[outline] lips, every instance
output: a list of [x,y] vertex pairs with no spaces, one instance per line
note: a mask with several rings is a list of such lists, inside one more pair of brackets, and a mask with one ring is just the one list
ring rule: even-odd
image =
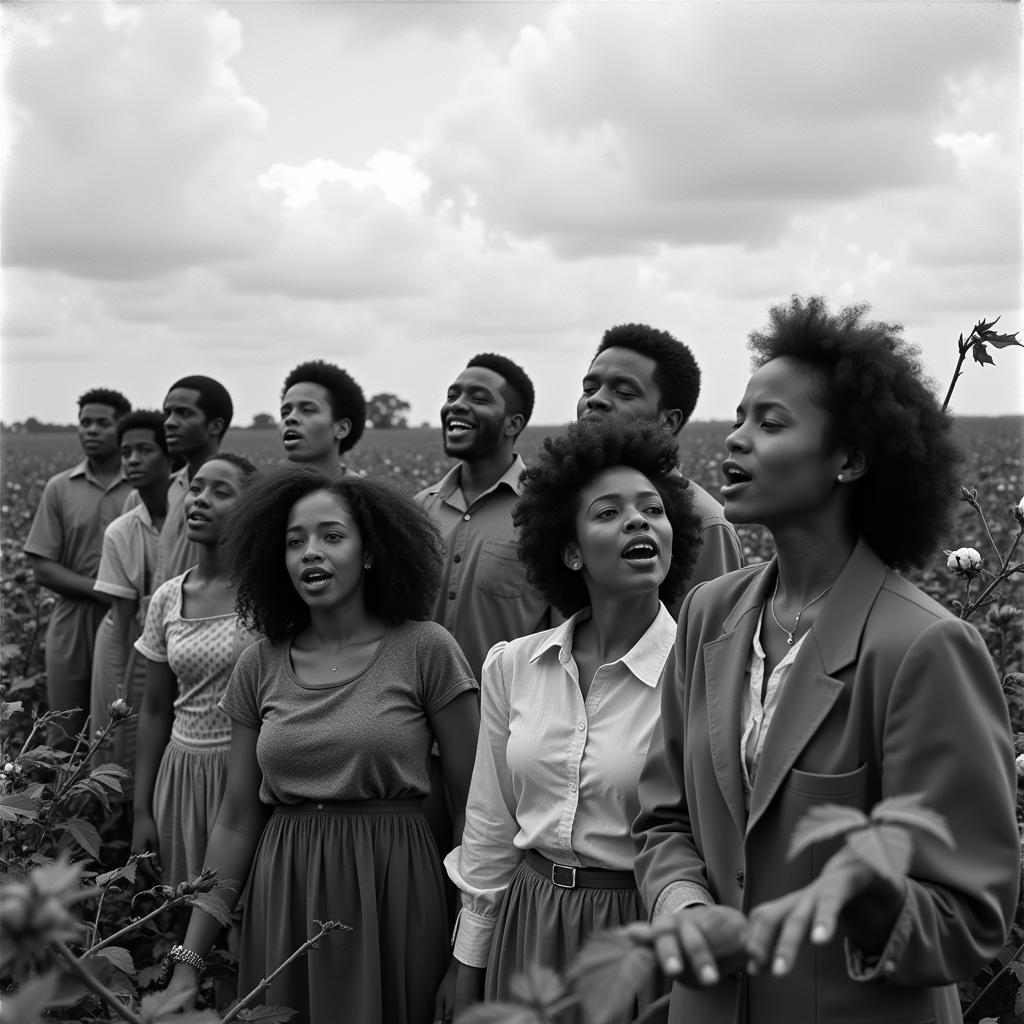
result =
[[303,439],[303,435],[300,432],[290,429],[283,432],[282,437],[283,443],[287,444],[291,442],[298,442]]
[[633,539],[624,546],[620,557],[632,561],[644,561],[656,558],[659,552],[657,544],[651,539],[646,537]]
[[452,417],[446,420],[445,427],[446,433],[457,435],[474,429],[474,425],[466,419]]
[[721,469],[725,482],[721,489],[721,493],[725,497],[733,495],[752,480],[751,475],[741,466],[733,460],[726,460],[722,465]]
[[310,586],[319,586],[326,585],[332,578],[331,574],[322,568],[316,567],[306,567],[300,574],[300,581],[304,584]]

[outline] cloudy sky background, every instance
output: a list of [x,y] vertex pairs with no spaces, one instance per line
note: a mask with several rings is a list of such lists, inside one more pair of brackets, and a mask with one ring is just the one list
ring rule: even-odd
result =
[[[1003,316],[999,329],[1024,329],[1021,293],[1021,9],[1016,2],[888,2],[378,3],[278,2],[4,3],[2,419],[72,420],[76,396],[89,385],[117,386],[139,406],[157,406],[173,378],[198,371],[222,379],[235,399],[237,424],[276,409],[283,375],[301,359],[325,357],[349,369],[368,393],[392,390],[412,403],[412,422],[435,421],[445,387],[473,353],[498,350],[522,362],[537,386],[536,424],[571,419],[582,374],[605,327],[636,320],[667,329],[693,347],[706,378],[695,418],[729,418],[748,374],[746,338],[790,292],[825,294],[834,305],[868,301],[878,317],[902,322],[943,391],[954,366],[956,337],[982,317]],[[1024,409],[1024,351],[994,352],[997,368],[969,366],[953,401],[961,414],[1006,413]]]

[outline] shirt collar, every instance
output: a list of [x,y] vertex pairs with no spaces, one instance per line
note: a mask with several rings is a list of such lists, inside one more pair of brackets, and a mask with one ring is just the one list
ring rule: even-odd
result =
[[88,459],[84,459],[71,470],[69,477],[73,478],[84,476],[87,480],[105,491],[109,491],[123,482],[127,483],[127,479],[122,468],[119,472],[118,476],[113,479],[109,484],[105,485],[94,475],[89,467]]
[[[676,622],[663,604],[659,603],[658,615],[635,645],[624,655],[613,664],[621,663],[641,682],[652,688],[657,687],[669,652],[673,646],[676,628]],[[530,663],[534,663],[549,651],[558,650],[558,660],[564,665],[572,658],[572,642],[576,625],[590,617],[590,608],[583,608],[559,626],[549,632],[547,637],[530,658]]]
[[[510,466],[502,476],[489,488],[481,494],[477,500],[495,491],[503,485],[509,487],[517,496],[521,494],[522,490],[520,479],[523,472],[527,467],[521,456],[517,451]],[[443,477],[436,486],[435,493],[443,500],[448,501],[455,493],[461,489],[461,471],[462,465],[460,461]]]

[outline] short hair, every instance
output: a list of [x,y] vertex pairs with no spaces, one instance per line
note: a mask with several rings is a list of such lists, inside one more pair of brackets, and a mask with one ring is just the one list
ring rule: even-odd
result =
[[148,430],[152,432],[155,443],[168,458],[170,458],[166,440],[164,424],[165,418],[162,412],[155,410],[135,410],[123,415],[116,421],[115,428],[118,445],[123,442],[124,435],[130,430]]
[[243,483],[247,484],[250,480],[260,472],[257,466],[245,456],[231,451],[218,451],[205,459],[199,468],[215,461],[222,461],[234,466],[241,472]]
[[622,348],[629,349],[654,361],[655,365],[653,380],[660,392],[660,409],[679,409],[682,414],[682,425],[689,421],[700,393],[701,371],[690,348],[666,331],[643,324],[629,323],[614,326],[606,330],[594,355],[594,359],[608,348]]
[[207,421],[218,418],[222,419],[224,424],[222,435],[228,431],[233,415],[233,402],[227,390],[219,381],[204,375],[191,375],[179,379],[168,388],[168,392],[177,388],[193,389],[198,393],[197,406],[203,413]]
[[533,383],[522,367],[507,357],[494,353],[481,353],[470,359],[465,368],[479,367],[493,371],[503,378],[506,383],[506,401],[512,412],[522,414],[525,426],[531,418],[534,406],[535,394]]
[[900,570],[923,564],[935,550],[950,523],[954,503],[959,496],[957,476],[960,453],[952,435],[952,420],[941,408],[919,361],[917,350],[902,338],[902,325],[865,319],[870,307],[865,304],[846,306],[833,315],[819,295],[806,299],[793,295],[788,302],[772,306],[768,327],[751,333],[749,342],[756,368],[775,358],[789,357],[816,371],[822,386],[817,399],[829,418],[825,442],[830,450],[845,446],[864,453],[869,462],[866,473],[851,485],[853,525],[884,563]]
[[367,417],[367,404],[363,390],[347,371],[331,363],[321,360],[313,360],[299,364],[286,376],[281,393],[282,399],[290,387],[301,382],[315,383],[323,387],[330,397],[332,419],[336,421],[342,419],[350,419],[351,427],[349,433],[339,441],[338,451],[340,455],[352,449],[358,442],[364,433]]
[[582,489],[601,472],[621,465],[635,469],[649,479],[661,497],[673,532],[671,567],[658,592],[663,603],[670,604],[680,595],[694,565],[701,540],[698,516],[693,512],[690,485],[677,470],[678,448],[672,436],[653,421],[611,415],[570,424],[565,435],[546,438],[534,463],[522,473],[522,496],[513,511],[513,522],[519,532],[519,557],[526,567],[528,578],[563,615],[569,615],[589,605],[589,595],[581,575],[564,565],[562,549],[576,537],[575,523]]
[[79,396],[77,405],[79,412],[86,404],[101,404],[109,406],[114,409],[114,418],[116,419],[132,411],[131,402],[120,392],[112,389],[104,388],[93,388]]
[[443,565],[442,542],[436,525],[411,499],[387,484],[349,474],[336,480],[308,465],[289,465],[267,472],[233,511],[226,548],[229,571],[237,586],[237,610],[248,625],[275,641],[291,637],[310,624],[309,610],[295,589],[285,566],[285,537],[289,515],[296,502],[315,491],[326,491],[342,500],[350,510],[367,551],[372,553],[373,565],[364,575],[364,595],[367,611],[392,626],[411,619],[430,619]]

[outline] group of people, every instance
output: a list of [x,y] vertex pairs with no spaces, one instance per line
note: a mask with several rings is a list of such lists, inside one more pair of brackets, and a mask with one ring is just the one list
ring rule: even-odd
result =
[[[94,729],[113,698],[140,709],[135,736],[121,728],[113,753],[134,770],[132,848],[153,851],[170,884],[216,868],[226,903],[239,908],[239,993],[247,993],[330,918],[347,925],[274,977],[265,1001],[294,1008],[304,1023],[423,1024],[456,1020],[475,1002],[510,998],[515,975],[536,965],[563,970],[593,933],[652,919],[661,974],[638,989],[629,1019],[667,992],[672,1024],[960,1021],[955,982],[971,975],[1003,947],[1016,907],[1020,861],[1011,735],[998,678],[981,636],[899,575],[930,556],[943,538],[957,489],[952,429],[897,326],[869,320],[864,306],[831,312],[820,298],[792,298],[750,339],[755,364],[726,440],[720,503],[688,477],[676,443],[698,400],[701,373],[689,349],[665,331],[634,323],[608,329],[583,377],[574,423],[545,441],[529,467],[515,446],[533,411],[534,386],[520,365],[499,354],[476,355],[452,380],[440,412],[449,473],[413,498],[346,470],[339,459],[359,441],[367,414],[361,390],[346,372],[324,361],[301,364],[283,382],[280,413],[286,465],[263,472],[219,446],[231,418],[231,397],[215,380],[185,376],[169,389],[162,413],[134,412],[116,391],[83,394],[78,421],[86,461],[49,481],[26,547],[40,583],[59,594],[46,641],[48,696],[53,709],[92,708]],[[792,831],[808,809],[829,802],[868,811],[883,798],[914,794],[947,822],[956,847],[917,834],[908,878],[897,884],[830,839],[790,858]],[[221,926],[199,909],[169,956],[173,988],[194,991]],[[735,524],[763,524],[777,552],[768,562],[744,567]]]

